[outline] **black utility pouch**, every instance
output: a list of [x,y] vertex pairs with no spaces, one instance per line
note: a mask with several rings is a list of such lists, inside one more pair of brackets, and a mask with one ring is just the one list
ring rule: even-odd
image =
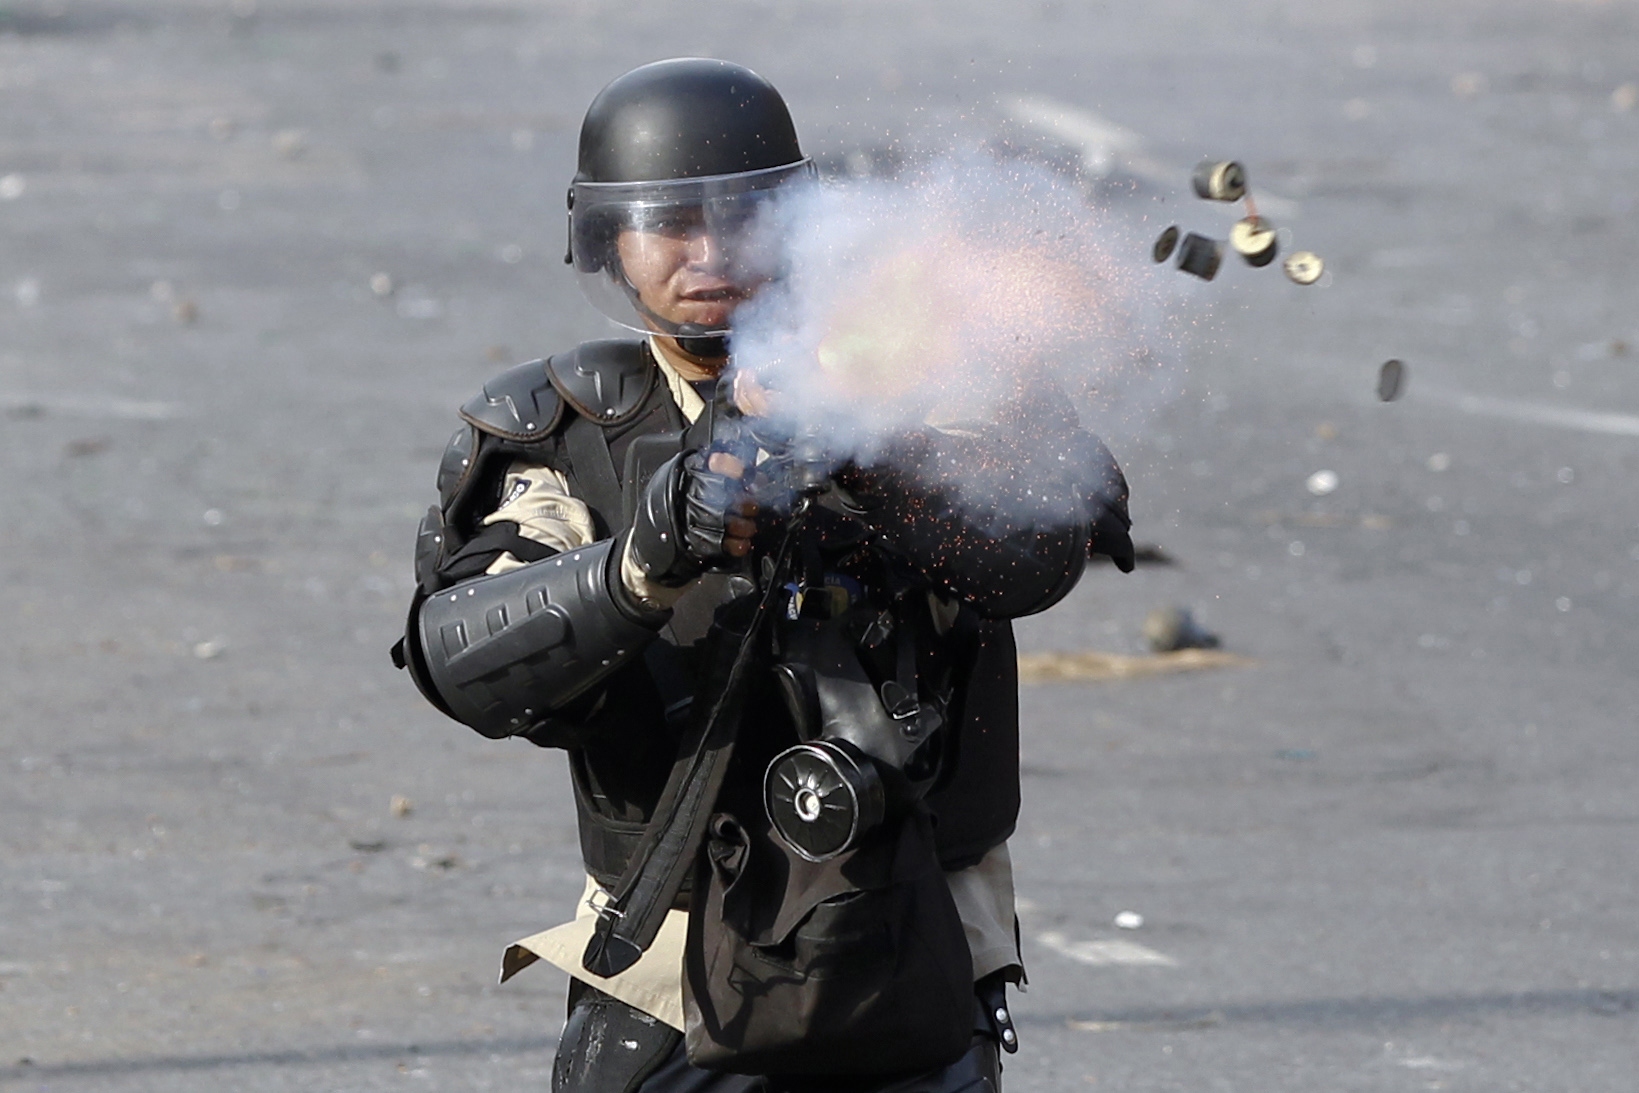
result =
[[685,954],[685,1040],[689,1061],[699,1068],[751,1074],[787,1075],[889,1075],[925,1071],[949,1065],[969,1050],[973,1033],[973,975],[965,933],[938,861],[926,812],[920,808],[884,825],[859,847],[826,862],[809,862],[795,855],[769,832],[766,818],[714,814],[697,868]]

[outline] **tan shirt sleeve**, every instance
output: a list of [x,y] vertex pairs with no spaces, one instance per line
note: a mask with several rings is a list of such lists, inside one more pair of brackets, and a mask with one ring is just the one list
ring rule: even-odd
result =
[[[654,944],[627,970],[607,979],[586,972],[580,961],[597,922],[595,905],[609,896],[589,877],[574,920],[518,941],[504,951],[500,979],[502,983],[540,959],[677,1029],[683,1030],[682,968],[688,912],[669,910]],[[1022,964],[1015,938],[1015,898],[1009,850],[1004,842],[970,868],[945,874],[968,940],[976,980],[1007,967]]]
[[[516,521],[520,536],[541,543],[560,553],[589,545],[596,537],[589,506],[570,494],[566,476],[545,465],[516,462],[510,466],[503,482],[501,505],[480,522],[486,526],[502,521]],[[649,581],[635,562],[628,547],[622,558],[621,576],[628,589],[644,605],[654,609],[671,608],[687,588],[669,588]],[[485,570],[490,574],[506,573],[525,564],[510,553],[503,553]]]
[[[566,477],[559,472],[543,465],[513,462],[504,479],[500,506],[481,521],[486,526],[503,521],[516,522],[520,536],[540,543],[560,553],[587,546],[595,540],[594,526],[588,505],[570,494]],[[506,552],[496,559],[485,571],[491,574],[507,572],[525,564],[511,554]]]

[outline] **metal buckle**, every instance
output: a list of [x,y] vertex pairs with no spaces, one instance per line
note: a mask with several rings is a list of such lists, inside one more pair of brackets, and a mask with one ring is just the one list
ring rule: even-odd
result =
[[[606,919],[610,918],[621,919],[625,917],[624,912],[613,906],[614,896],[599,887],[594,889],[586,898],[585,905],[600,917]],[[598,901],[599,896],[603,896],[603,903]]]

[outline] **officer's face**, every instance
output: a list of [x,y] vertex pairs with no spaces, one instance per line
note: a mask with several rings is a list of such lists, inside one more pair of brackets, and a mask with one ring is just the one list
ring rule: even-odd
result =
[[699,210],[684,209],[637,229],[622,229],[617,240],[618,255],[625,275],[646,311],[671,324],[695,324],[708,329],[726,329],[733,311],[756,287],[734,277],[721,233],[706,223]]

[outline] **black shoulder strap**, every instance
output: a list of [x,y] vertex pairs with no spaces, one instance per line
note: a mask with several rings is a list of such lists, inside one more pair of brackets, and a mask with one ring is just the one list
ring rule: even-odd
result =
[[651,945],[674,898],[692,868],[729,765],[740,726],[746,677],[759,653],[759,640],[775,591],[783,585],[791,547],[801,522],[800,516],[789,525],[762,595],[732,602],[719,612],[708,636],[699,697],[673,767],[649,823],[609,900],[598,908],[599,918],[582,956],[583,968],[605,978],[628,969]]
[[623,518],[623,493],[604,428],[595,421],[578,416],[564,429],[564,442],[567,449],[575,484],[583,498],[606,526],[598,529],[601,538],[616,531]]

